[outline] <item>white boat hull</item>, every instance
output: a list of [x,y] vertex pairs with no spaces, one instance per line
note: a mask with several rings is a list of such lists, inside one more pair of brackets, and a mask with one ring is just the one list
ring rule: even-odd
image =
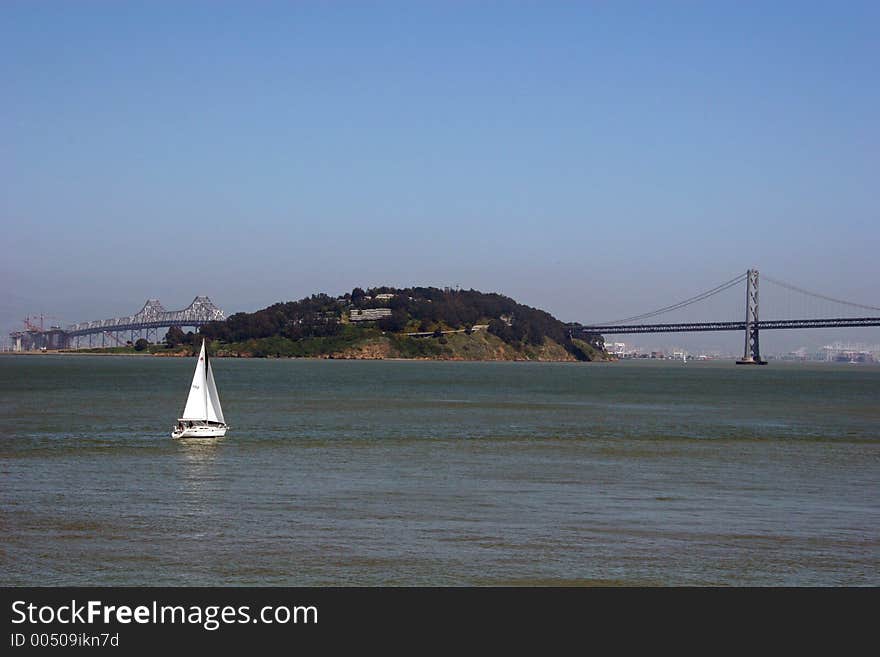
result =
[[183,429],[174,428],[170,436],[175,439],[186,438],[215,438],[225,436],[229,426],[223,425],[216,425],[212,426],[206,425],[195,425],[197,426],[187,427]]

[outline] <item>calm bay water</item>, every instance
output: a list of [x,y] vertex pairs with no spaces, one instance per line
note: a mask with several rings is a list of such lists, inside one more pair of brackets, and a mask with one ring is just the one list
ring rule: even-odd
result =
[[785,365],[745,368],[726,363],[627,362],[612,364],[467,363],[270,360],[214,360],[215,374],[231,432],[219,442],[172,441],[168,433],[184,402],[195,361],[145,357],[0,357],[0,583],[10,585],[216,584],[299,585],[623,583],[627,584],[880,585],[880,367],[849,365]]

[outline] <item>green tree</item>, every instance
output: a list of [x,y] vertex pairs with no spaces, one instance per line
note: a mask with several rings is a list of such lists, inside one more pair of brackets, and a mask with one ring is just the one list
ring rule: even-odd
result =
[[143,351],[149,347],[149,343],[145,338],[140,338],[135,342],[134,347],[136,351]]
[[394,310],[389,317],[385,317],[379,320],[378,325],[379,328],[384,331],[398,333],[403,331],[406,327],[409,318],[407,313],[403,310]]
[[174,326],[167,331],[164,340],[167,347],[172,348],[184,342],[186,338],[185,334],[180,327]]

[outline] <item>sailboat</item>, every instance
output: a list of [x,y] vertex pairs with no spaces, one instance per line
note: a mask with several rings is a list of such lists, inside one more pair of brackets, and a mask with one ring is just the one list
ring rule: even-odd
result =
[[203,340],[190,390],[182,416],[178,420],[171,434],[172,438],[210,438],[221,437],[226,434],[228,427],[225,422],[210,362],[206,352],[205,340]]

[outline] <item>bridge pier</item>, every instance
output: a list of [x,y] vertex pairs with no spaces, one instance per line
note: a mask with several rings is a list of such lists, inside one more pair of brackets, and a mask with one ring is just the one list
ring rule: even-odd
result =
[[736,361],[737,364],[766,365],[767,361],[763,360],[760,355],[759,336],[759,307],[758,303],[759,273],[757,269],[749,269],[747,273],[745,342],[743,358]]

